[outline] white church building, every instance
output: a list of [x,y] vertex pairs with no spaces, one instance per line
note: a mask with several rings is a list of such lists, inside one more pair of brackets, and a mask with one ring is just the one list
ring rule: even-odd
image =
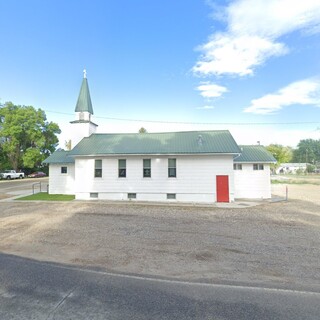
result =
[[76,119],[70,123],[73,134],[70,151],[57,150],[43,162],[49,165],[49,194],[73,194],[78,200],[120,200],[193,202],[199,203],[231,202],[237,199],[271,199],[270,164],[276,161],[272,155],[262,146],[239,146],[228,130],[198,131],[159,133],[126,133],[120,134],[96,133],[97,125],[92,122],[93,110],[87,79],[85,74],[81,87],[75,110]]

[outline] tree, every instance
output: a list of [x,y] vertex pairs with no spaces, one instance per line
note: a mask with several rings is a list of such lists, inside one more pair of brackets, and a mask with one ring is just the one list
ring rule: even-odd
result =
[[72,143],[71,139],[65,141],[65,146],[66,150],[70,151],[72,148]]
[[10,165],[7,157],[3,150],[1,142],[0,143],[0,172],[5,169],[9,167],[10,167]]
[[54,151],[58,143],[58,139],[56,135],[60,133],[61,131],[58,125],[52,122],[48,122],[44,111],[40,109],[36,110],[33,106],[23,106],[15,105],[11,102],[7,102],[0,109],[0,140],[2,155],[4,157],[8,160],[10,167],[16,170],[21,166],[31,168],[41,165],[41,162]]
[[270,145],[265,148],[274,156],[274,157],[277,161],[277,165],[278,165],[282,163],[288,163],[292,161],[292,157],[293,151],[291,147],[286,147],[279,144],[270,144]]
[[142,126],[139,130],[139,133],[147,133],[147,130],[143,127]]
[[300,140],[299,145],[298,143],[297,149],[294,150],[293,155],[293,161],[299,163],[312,163],[314,164],[320,161],[320,140],[306,139],[302,140]]
[[306,170],[307,173],[314,173],[316,169],[316,166],[314,165],[308,164]]

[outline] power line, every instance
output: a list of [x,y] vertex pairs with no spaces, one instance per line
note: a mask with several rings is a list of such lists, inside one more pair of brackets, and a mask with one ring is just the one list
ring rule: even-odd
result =
[[[320,124],[320,121],[311,121],[289,122],[195,122],[177,121],[173,121],[153,120],[137,119],[119,118],[99,116],[95,116],[95,118],[110,120],[122,121],[135,122],[161,123],[168,124],[179,124],[202,125],[245,125],[290,125],[311,124]],[[48,110],[44,110],[45,112],[52,113],[68,115],[73,115],[75,114]]]

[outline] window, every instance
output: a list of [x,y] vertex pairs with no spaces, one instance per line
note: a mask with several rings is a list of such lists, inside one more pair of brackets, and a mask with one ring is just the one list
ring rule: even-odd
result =
[[176,199],[176,194],[170,193],[167,194],[167,199]]
[[62,168],[61,166],[61,174],[67,174],[67,167],[63,166]]
[[90,193],[90,198],[98,198],[98,193]]
[[176,177],[176,159],[168,159],[168,177]]
[[149,177],[151,177],[151,159],[143,159],[143,176],[144,178]]
[[234,164],[233,167],[234,170],[242,170],[242,164]]
[[94,173],[94,177],[102,177],[102,160],[95,160],[95,166]]
[[253,170],[264,170],[264,165],[262,164],[253,164]]
[[136,193],[128,193],[128,199],[136,199]]
[[119,178],[127,177],[126,176],[126,159],[119,159],[118,162],[118,174]]

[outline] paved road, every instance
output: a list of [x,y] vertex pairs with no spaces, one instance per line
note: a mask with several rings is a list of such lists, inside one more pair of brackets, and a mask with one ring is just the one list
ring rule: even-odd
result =
[[32,192],[33,184],[35,189],[38,192],[40,188],[40,184],[38,183],[42,183],[41,184],[42,191],[46,190],[48,183],[48,178],[35,178],[31,179],[29,178],[25,178],[27,179],[8,180],[10,181],[5,180],[1,180],[0,183],[0,199],[2,198],[6,198],[15,197],[20,195],[24,195],[31,194]]
[[149,279],[120,275],[113,275],[93,270],[78,269],[63,265],[44,263],[9,255],[0,254],[0,319],[6,320],[25,319],[160,319],[202,319],[234,319],[241,320],[260,319],[291,319],[319,319],[320,311],[320,293],[313,293],[279,290],[218,285],[196,284],[156,279]]

